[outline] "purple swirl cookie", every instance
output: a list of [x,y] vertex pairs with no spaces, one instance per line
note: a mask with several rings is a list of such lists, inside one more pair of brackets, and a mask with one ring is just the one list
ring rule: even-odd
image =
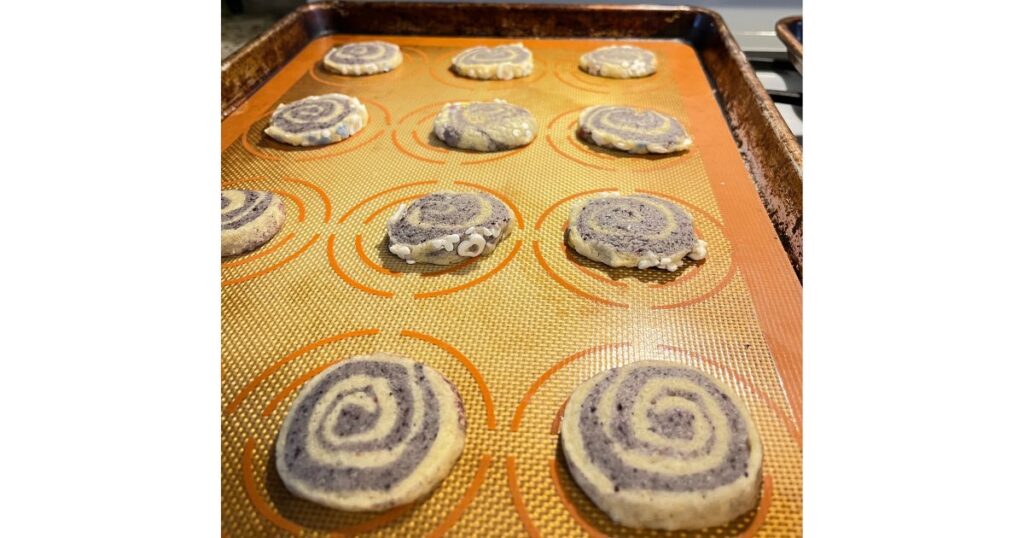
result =
[[570,217],[568,243],[580,255],[613,267],[636,267],[640,269],[655,268],[674,271],[684,263],[683,257],[699,261],[707,256],[707,243],[696,236],[691,215],[678,205],[670,201],[646,194],[622,195],[616,193],[600,195],[580,202],[573,207]]
[[285,220],[284,204],[280,198],[273,192],[241,190],[222,190],[221,197],[222,225],[221,229],[222,257],[236,255],[256,249],[266,243],[279,232]]
[[538,128],[536,120],[527,109],[498,99],[488,102],[459,102],[446,104],[434,120],[434,134],[448,146],[487,152],[500,151],[522,146],[531,142],[536,135]]
[[298,146],[319,146],[341,141],[353,135],[364,127],[368,120],[367,108],[356,98],[337,93],[313,96],[279,106],[272,115],[269,126],[264,130],[267,135],[283,143]]
[[600,105],[587,108],[581,114],[578,121],[580,137],[601,146],[636,154],[651,153],[670,153],[684,150],[692,146],[692,140],[678,120],[652,110],[638,109],[620,106]]
[[300,497],[328,507],[351,511],[378,511],[415,501],[433,490],[448,474],[460,456],[465,443],[466,420],[462,400],[454,385],[432,368],[399,356],[380,354],[347,358],[319,374],[304,385],[289,410],[278,436],[275,455],[277,471],[288,490]]
[[581,56],[579,62],[580,68],[592,75],[619,79],[643,77],[653,74],[657,68],[657,59],[653,52],[641,48],[625,45],[627,46],[612,46],[599,48]]
[[403,57],[399,47],[391,43],[380,41],[369,41],[365,42],[350,43],[333,49],[323,58],[324,66],[331,71],[344,75],[370,75],[390,71],[402,63]]
[[387,226],[390,252],[411,264],[418,262],[442,265],[449,265],[474,257],[490,254],[502,240],[511,233],[510,225],[512,218],[511,210],[502,201],[487,193],[438,192],[429,194],[407,205],[403,204],[389,220]]
[[457,74],[474,79],[491,79],[508,80],[527,76],[531,74],[533,69],[533,59],[532,52],[521,43],[491,47],[480,46],[467,49],[461,52],[452,59],[452,68]]
[[762,472],[762,446],[759,434],[743,403],[731,389],[699,371],[677,363],[665,361],[641,361],[600,373],[579,386],[569,398],[561,426],[561,444],[570,473],[586,495],[615,521],[629,527],[671,530],[698,529],[724,524],[757,506]]

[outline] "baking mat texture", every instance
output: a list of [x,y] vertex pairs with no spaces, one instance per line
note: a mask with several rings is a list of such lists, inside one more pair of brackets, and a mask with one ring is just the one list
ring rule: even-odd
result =
[[[383,37],[403,47],[404,63],[389,74],[346,78],[324,71],[319,60],[335,45],[382,36],[327,36],[313,42],[222,123],[222,188],[273,190],[284,197],[288,220],[276,237],[257,251],[222,261],[222,523],[224,536],[304,535],[453,536],[659,536],[800,535],[802,520],[801,378],[801,289],[763,208],[693,48],[676,41],[618,41],[647,47],[659,56],[659,72],[643,79],[613,80],[593,77],[577,69],[579,54],[610,42],[595,40],[524,40],[535,56],[534,75],[510,81],[472,81],[449,73],[450,58],[463,48],[517,40]],[[765,444],[763,488],[759,507],[725,527],[687,533],[640,531],[617,526],[590,503],[568,474],[558,446],[557,430],[563,404],[577,384],[610,367],[650,358],[682,362],[702,370],[731,386],[749,407]],[[348,357],[379,351],[398,353],[431,365],[455,383],[466,403],[468,424],[466,449],[449,476],[426,500],[381,513],[348,513],[322,508],[287,493],[272,462],[273,441],[301,384],[326,367]],[[572,202],[592,192],[649,192],[677,201],[693,214],[698,234],[710,244],[707,259],[672,272],[607,268],[565,249],[563,234]],[[515,213],[514,232],[491,255],[455,266],[408,265],[387,251],[384,223],[402,201],[436,190],[487,191],[506,201]],[[653,108],[677,117],[695,139],[690,151],[665,157],[616,154],[581,142],[574,136],[579,111],[597,103]],[[498,98],[527,107],[541,128],[533,144],[511,151],[485,154],[446,148],[431,135],[432,119],[445,102]],[[368,106],[368,126],[348,140],[321,148],[290,148],[261,134],[277,104],[331,91],[356,96]]]

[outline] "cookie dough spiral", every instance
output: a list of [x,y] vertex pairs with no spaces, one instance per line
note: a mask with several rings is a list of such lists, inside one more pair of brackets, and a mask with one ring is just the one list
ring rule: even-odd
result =
[[626,526],[669,530],[696,529],[724,524],[757,506],[762,467],[762,444],[757,431],[741,401],[728,387],[695,369],[667,361],[642,361],[601,373],[580,385],[569,399],[561,429],[561,443],[571,475],[585,493],[615,521]]
[[578,121],[580,135],[598,145],[632,153],[667,153],[686,150],[693,142],[678,120],[652,110],[606,105],[588,107],[582,112]]
[[533,53],[521,43],[492,47],[477,46],[464,50],[454,57],[452,61],[452,67],[455,72],[463,76],[478,79],[493,79],[508,80],[527,76],[531,74],[533,69]]
[[221,227],[222,257],[235,255],[250,251],[263,245],[279,232],[285,220],[284,203],[274,192],[243,190],[221,190]]
[[466,423],[462,401],[454,386],[436,371],[422,364],[395,355],[378,354],[347,359],[317,375],[305,385],[291,407],[278,436],[275,455],[277,469],[286,487],[295,495],[329,507],[351,511],[382,510],[414,501],[436,487],[450,471],[464,448]]
[[402,63],[403,57],[399,47],[391,43],[380,41],[368,41],[347,44],[333,49],[324,57],[324,65],[330,70],[343,75],[370,75],[390,71]]
[[528,144],[535,138],[538,128],[536,120],[527,109],[498,99],[488,102],[459,102],[446,104],[434,120],[434,134],[448,146],[479,151],[501,151]]
[[690,214],[673,202],[645,194],[622,195],[618,194],[605,194],[581,202],[574,206],[570,218],[568,242],[580,255],[613,267],[635,267],[645,269],[653,267],[675,272],[682,264],[684,256],[697,261],[707,256],[707,243],[696,236]]
[[653,52],[637,47],[627,45],[603,47],[580,56],[579,66],[589,74],[609,78],[632,78],[648,76],[657,70],[657,59]]
[[264,131],[267,135],[283,143],[299,146],[318,146],[340,141],[353,135],[365,126],[368,120],[367,108],[357,98],[338,93],[313,96],[279,106],[272,115],[269,127]]
[[502,201],[487,193],[476,193],[439,192],[429,194],[412,202],[408,206],[403,204],[389,220],[387,226],[390,252],[411,264],[421,262],[442,265],[454,264],[469,258],[490,254],[496,247],[498,243],[510,234],[511,211]]

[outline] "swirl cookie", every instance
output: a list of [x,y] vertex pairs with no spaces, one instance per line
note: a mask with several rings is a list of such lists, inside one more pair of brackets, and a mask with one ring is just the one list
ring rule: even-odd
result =
[[297,496],[328,507],[352,511],[378,511],[417,500],[435,488],[448,474],[461,454],[465,443],[465,414],[461,398],[454,386],[438,372],[422,364],[394,355],[376,354],[349,358],[329,368],[306,383],[292,405],[281,428],[276,445],[276,468],[287,489]]
[[637,154],[650,153],[670,153],[684,150],[692,146],[692,140],[678,120],[651,110],[637,109],[619,106],[600,105],[587,108],[582,112],[578,121],[580,136],[601,146]]
[[278,233],[285,220],[284,204],[280,198],[272,192],[241,190],[221,190],[222,225],[221,229],[222,257],[236,255],[253,250],[263,245]]
[[674,272],[683,262],[684,256],[696,261],[706,257],[708,243],[697,238],[693,229],[692,218],[683,208],[667,200],[644,194],[622,195],[616,193],[601,195],[576,204],[573,208],[570,217],[568,243],[580,255],[613,267],[636,267],[643,269],[654,267]]
[[264,131],[267,135],[282,143],[298,146],[320,146],[344,140],[362,129],[368,121],[367,109],[357,98],[337,93],[313,96],[279,106],[272,115],[269,127]]
[[397,45],[381,41],[351,43],[332,49],[323,59],[324,66],[329,70],[344,75],[369,75],[391,71],[402,63],[403,59],[402,53]]
[[499,151],[526,145],[534,139],[538,130],[536,120],[527,109],[497,99],[491,102],[459,102],[446,104],[434,120],[434,134],[448,146],[479,151]]
[[403,204],[387,223],[390,252],[411,264],[418,262],[442,265],[454,264],[469,258],[490,254],[496,247],[498,243],[510,234],[511,211],[503,202],[490,194],[474,193],[439,192],[429,194],[407,205]]
[[485,80],[495,79],[506,80],[528,76],[533,72],[533,59],[532,52],[521,43],[488,47],[480,46],[467,49],[455,56],[452,61],[452,69],[458,74],[469,78]]
[[620,79],[644,77],[653,74],[657,68],[657,59],[653,52],[633,46],[610,46],[596,49],[581,56],[579,60],[579,67],[590,74],[603,77]]
[[762,470],[762,446],[759,434],[743,404],[731,389],[696,370],[668,361],[643,361],[606,371],[581,384],[568,400],[561,427],[561,444],[570,473],[587,496],[613,520],[625,526],[668,530],[697,529],[724,524],[757,506]]

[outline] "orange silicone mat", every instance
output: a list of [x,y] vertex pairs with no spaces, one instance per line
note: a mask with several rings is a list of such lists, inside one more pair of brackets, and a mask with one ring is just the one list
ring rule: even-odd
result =
[[[651,77],[631,80],[598,79],[577,69],[579,54],[610,42],[597,40],[524,40],[535,56],[535,73],[513,81],[472,81],[448,72],[449,59],[462,48],[516,41],[493,39],[383,37],[403,47],[404,63],[392,73],[356,78],[328,74],[318,62],[333,45],[381,36],[329,36],[315,40],[222,123],[222,188],[269,189],[282,195],[287,206],[287,224],[271,242],[250,254],[222,261],[222,523],[224,536],[288,535],[491,536],[654,536],[668,533],[631,530],[615,525],[589,502],[568,475],[557,446],[559,412],[575,385],[603,370],[639,359],[657,358],[688,363],[731,385],[750,409],[765,442],[764,483],[759,507],[727,526],[688,535],[799,535],[802,519],[801,378],[801,288],[763,208],[693,48],[678,41],[619,41],[647,47],[659,56],[659,71]],[[302,383],[339,359],[378,351],[394,352],[425,362],[451,379],[462,393],[469,417],[466,449],[449,477],[426,500],[376,515],[328,510],[289,495],[277,476],[271,456],[278,427]],[[709,242],[709,256],[674,273],[607,268],[566,251],[562,237],[571,202],[590,192],[650,192],[677,201],[692,212],[699,235]],[[514,208],[517,229],[492,255],[453,267],[406,264],[387,252],[384,222],[399,203],[427,192],[446,189],[490,191]],[[579,110],[603,102],[653,108],[678,117],[695,140],[689,152],[667,156],[625,156],[582,144],[573,135]],[[491,155],[446,149],[430,137],[433,117],[444,102],[501,98],[531,109],[541,127],[537,139],[525,148]],[[369,124],[349,140],[321,148],[289,148],[267,139],[261,132],[277,104],[332,91],[356,96],[368,105]]]

